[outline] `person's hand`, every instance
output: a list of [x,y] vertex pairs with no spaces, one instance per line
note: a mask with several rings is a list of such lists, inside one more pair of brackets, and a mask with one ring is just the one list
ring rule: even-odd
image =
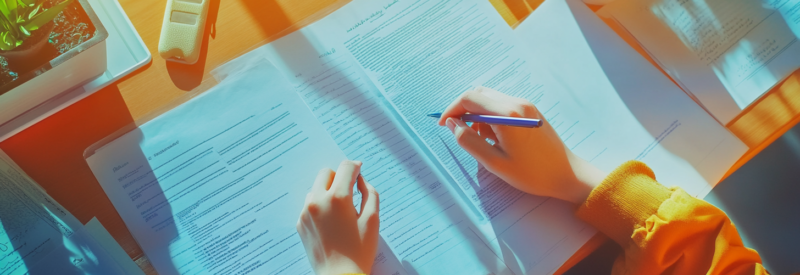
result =
[[[311,264],[317,274],[329,274],[360,273],[369,274],[377,251],[379,227],[379,200],[377,191],[359,175],[362,162],[343,161],[335,173],[327,168],[320,171],[310,192],[306,197],[305,204],[297,224],[297,230],[301,238]],[[356,182],[362,195],[361,210],[357,211],[353,205],[353,186]]]
[[[588,197],[594,187],[600,184],[607,175],[588,162],[575,155],[563,143],[553,128],[546,120],[541,128],[527,128],[474,123],[471,128],[458,118],[467,113],[502,116],[545,119],[533,104],[526,100],[509,96],[488,88],[480,87],[466,92],[458,98],[444,111],[439,122],[442,126],[446,125],[454,134],[459,145],[469,153],[488,170],[518,189],[531,194],[552,197],[580,204]],[[490,139],[496,143],[492,145],[485,140]]]

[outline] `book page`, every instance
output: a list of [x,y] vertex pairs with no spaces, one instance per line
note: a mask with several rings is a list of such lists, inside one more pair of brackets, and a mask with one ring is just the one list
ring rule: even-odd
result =
[[345,157],[331,138],[276,69],[267,63],[243,73],[230,77],[215,87],[96,150],[86,161],[127,226],[159,274],[313,274],[295,227],[306,196],[319,170],[326,167],[335,170]]
[[602,12],[610,15],[631,33],[662,66],[669,73],[704,104],[722,123],[727,123],[751,103],[800,66],[800,43],[796,43],[800,35],[800,1],[794,0],[655,0],[637,1],[623,0],[614,2],[603,8]]
[[82,224],[43,190],[0,150],[0,274],[126,274],[114,260],[106,255],[104,250],[83,228]]

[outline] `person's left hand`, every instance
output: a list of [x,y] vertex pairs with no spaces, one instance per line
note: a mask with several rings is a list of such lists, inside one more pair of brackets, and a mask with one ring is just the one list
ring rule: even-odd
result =
[[[327,168],[320,171],[313,185],[311,192],[307,195],[304,207],[297,224],[297,230],[301,238],[312,266],[317,274],[329,274],[360,273],[369,274],[377,251],[379,227],[379,200],[377,191],[359,175],[362,162],[342,161],[336,173]],[[361,210],[357,212],[353,204],[353,186],[356,182],[362,195]]]

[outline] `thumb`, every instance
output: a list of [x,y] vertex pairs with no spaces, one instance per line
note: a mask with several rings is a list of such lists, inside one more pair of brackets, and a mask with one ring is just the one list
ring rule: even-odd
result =
[[458,144],[479,162],[488,168],[491,167],[500,160],[503,155],[503,152],[491,145],[473,129],[465,124],[466,123],[459,119],[448,118],[445,124],[454,134]]

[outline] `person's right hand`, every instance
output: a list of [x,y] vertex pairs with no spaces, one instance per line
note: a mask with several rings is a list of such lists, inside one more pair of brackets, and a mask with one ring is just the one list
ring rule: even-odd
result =
[[[526,100],[509,96],[489,88],[479,87],[463,94],[448,107],[442,115],[439,124],[448,127],[454,134],[458,144],[468,152],[487,169],[518,189],[531,194],[552,197],[579,204],[583,203],[595,186],[599,185],[606,175],[590,163],[573,154],[563,143],[553,128],[546,120],[541,128],[527,128],[475,123],[470,127],[458,118],[466,113],[489,115],[545,119],[533,104]],[[492,145],[485,140],[490,139],[496,143]]]

